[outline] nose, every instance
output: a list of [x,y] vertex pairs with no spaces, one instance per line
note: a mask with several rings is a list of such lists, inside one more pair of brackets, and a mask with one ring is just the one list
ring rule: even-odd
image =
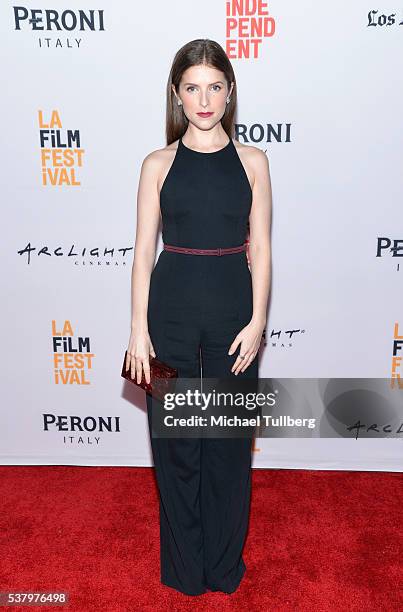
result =
[[205,93],[202,92],[201,94],[200,101],[201,106],[204,108],[208,105],[208,97],[207,92]]

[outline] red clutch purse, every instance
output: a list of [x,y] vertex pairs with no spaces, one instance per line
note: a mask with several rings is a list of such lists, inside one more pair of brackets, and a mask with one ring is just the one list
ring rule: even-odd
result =
[[161,400],[163,400],[165,393],[174,391],[176,379],[178,375],[178,370],[150,355],[149,359],[150,369],[150,383],[146,383],[143,370],[141,382],[137,384],[137,378],[131,379],[131,367],[126,371],[126,367],[127,349],[125,353],[121,375],[124,379],[140,387],[155,398]]

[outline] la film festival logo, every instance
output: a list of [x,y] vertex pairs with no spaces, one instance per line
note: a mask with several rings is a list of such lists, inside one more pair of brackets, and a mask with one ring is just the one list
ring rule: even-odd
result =
[[403,335],[399,335],[399,326],[397,321],[394,326],[393,348],[392,353],[392,362],[391,383],[391,387],[395,389],[397,380],[397,389],[403,389],[403,382],[401,379],[401,375],[400,371],[401,367],[402,359],[401,353],[403,345]]
[[69,320],[64,321],[63,326],[60,331],[57,328],[56,320],[52,320],[52,333],[53,349],[54,371],[54,382],[58,385],[90,385],[89,374],[93,368],[93,363],[95,355],[91,352],[90,337],[75,336],[73,328]]
[[83,156],[85,151],[81,146],[80,130],[76,129],[63,129],[62,123],[59,112],[53,109],[48,117],[41,109],[38,113],[41,154],[42,176],[42,185],[47,186],[80,186],[81,184],[75,171],[83,166]]
[[250,58],[257,59],[264,39],[273,37],[276,30],[276,23],[274,18],[270,15],[267,1],[259,0],[230,0],[226,2],[226,53],[230,59]]

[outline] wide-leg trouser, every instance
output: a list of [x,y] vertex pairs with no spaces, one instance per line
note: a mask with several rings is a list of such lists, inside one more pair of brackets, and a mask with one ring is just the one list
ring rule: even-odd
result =
[[[248,526],[251,490],[251,438],[161,438],[150,436],[159,494],[160,516],[160,570],[162,583],[190,595],[202,594],[208,589],[230,593],[236,590],[246,570],[242,553]],[[204,300],[202,309],[173,306],[156,302],[161,293],[154,282],[150,295],[148,324],[150,335],[157,357],[178,369],[179,377],[200,378],[202,367],[202,376],[208,378],[227,378],[233,376],[231,368],[239,352],[239,346],[233,355],[228,355],[229,348],[238,332],[248,323],[251,313],[251,288],[246,282],[248,292],[236,304],[235,309],[223,308],[216,310],[207,307],[210,303]],[[258,355],[239,377],[258,378]],[[152,397],[146,395],[150,434],[152,431]],[[212,258],[200,256],[203,260]]]

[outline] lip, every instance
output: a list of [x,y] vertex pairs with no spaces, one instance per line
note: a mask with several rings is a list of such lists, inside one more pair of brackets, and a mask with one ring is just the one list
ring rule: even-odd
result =
[[201,112],[197,113],[197,115],[203,118],[206,118],[211,116],[212,114],[213,116],[213,112],[209,112],[203,113],[204,112]]

